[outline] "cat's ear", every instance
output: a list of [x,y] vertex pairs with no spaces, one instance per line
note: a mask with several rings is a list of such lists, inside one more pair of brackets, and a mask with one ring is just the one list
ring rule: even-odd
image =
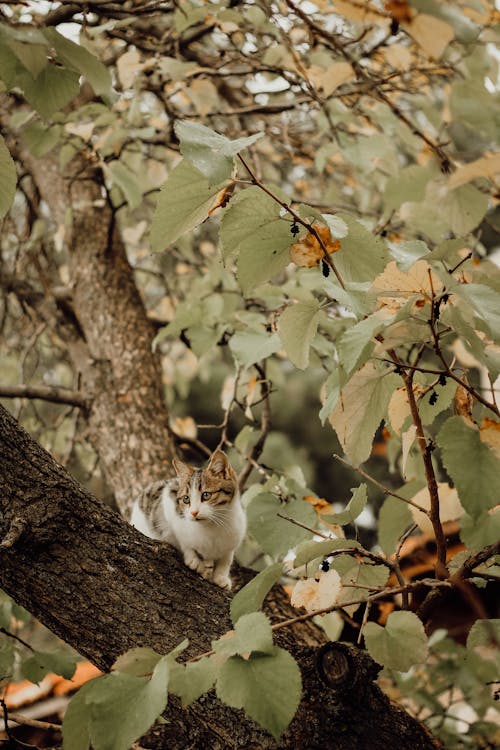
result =
[[184,481],[188,480],[193,472],[193,469],[189,465],[184,463],[177,458],[173,457],[172,464],[174,469],[180,481]]
[[234,473],[228,458],[224,452],[220,450],[216,450],[212,455],[208,464],[208,468],[213,474],[220,475],[227,477],[233,476]]

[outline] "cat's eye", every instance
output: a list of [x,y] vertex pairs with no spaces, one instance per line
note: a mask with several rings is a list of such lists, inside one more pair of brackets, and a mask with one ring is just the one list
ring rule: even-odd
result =
[[212,493],[207,491],[204,491],[201,496],[201,499],[204,500],[208,500],[211,496]]
[[182,500],[185,504],[189,504],[190,501],[189,496],[186,495],[181,498]]

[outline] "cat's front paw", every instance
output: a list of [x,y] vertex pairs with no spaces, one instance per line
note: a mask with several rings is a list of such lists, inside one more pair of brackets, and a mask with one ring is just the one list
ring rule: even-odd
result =
[[213,583],[225,590],[230,591],[232,587],[232,582],[229,576],[224,574],[219,573],[213,576]]
[[201,574],[205,568],[205,564],[204,563],[195,552],[187,552],[184,556],[184,562],[186,566],[195,571]]

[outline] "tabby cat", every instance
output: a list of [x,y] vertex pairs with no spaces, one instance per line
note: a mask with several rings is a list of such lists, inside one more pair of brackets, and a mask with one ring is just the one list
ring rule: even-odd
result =
[[235,551],[243,539],[246,529],[246,516],[240,503],[236,475],[224,452],[216,449],[204,469],[197,469],[174,458],[173,465],[178,478],[157,482],[147,487],[133,503],[130,520],[131,524],[148,537],[165,541],[173,545],[181,551],[186,565],[217,585],[227,590],[231,589],[230,569]]

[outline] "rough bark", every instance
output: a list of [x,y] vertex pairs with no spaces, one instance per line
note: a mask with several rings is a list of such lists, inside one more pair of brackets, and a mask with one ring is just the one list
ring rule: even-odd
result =
[[[37,159],[21,148],[16,154],[31,174],[40,193],[49,206],[55,229],[64,224],[70,258],[72,285],[72,310],[77,323],[78,336],[69,337],[68,346],[76,370],[80,375],[82,391],[91,398],[88,413],[89,435],[118,504],[124,512],[136,493],[151,481],[170,475],[174,446],[168,427],[168,414],[162,393],[160,362],[151,350],[155,329],[147,317],[126,254],[114,211],[109,203],[97,169],[84,154],[73,159],[62,174],[56,154]],[[72,221],[68,227],[68,210]]]
[[[19,427],[11,415],[0,406],[0,586],[51,629],[104,670],[110,667],[116,657],[132,646],[149,645],[164,654],[186,637],[190,639],[188,654],[195,655],[209,649],[211,641],[229,629],[228,595],[184,567],[172,548],[145,538],[84,489]],[[396,748],[410,746],[419,749],[440,747],[424,728],[400,708],[392,706],[373,681],[377,671],[368,656],[351,647],[317,652],[320,633],[309,623],[298,630],[282,629],[276,640],[295,654],[304,675],[304,697],[298,712],[279,745],[240,713],[224,706],[211,693],[185,711],[172,699],[167,710],[168,724],[155,728],[143,745],[152,748],[288,748]],[[280,586],[272,591],[273,613],[285,618],[292,613]]]

